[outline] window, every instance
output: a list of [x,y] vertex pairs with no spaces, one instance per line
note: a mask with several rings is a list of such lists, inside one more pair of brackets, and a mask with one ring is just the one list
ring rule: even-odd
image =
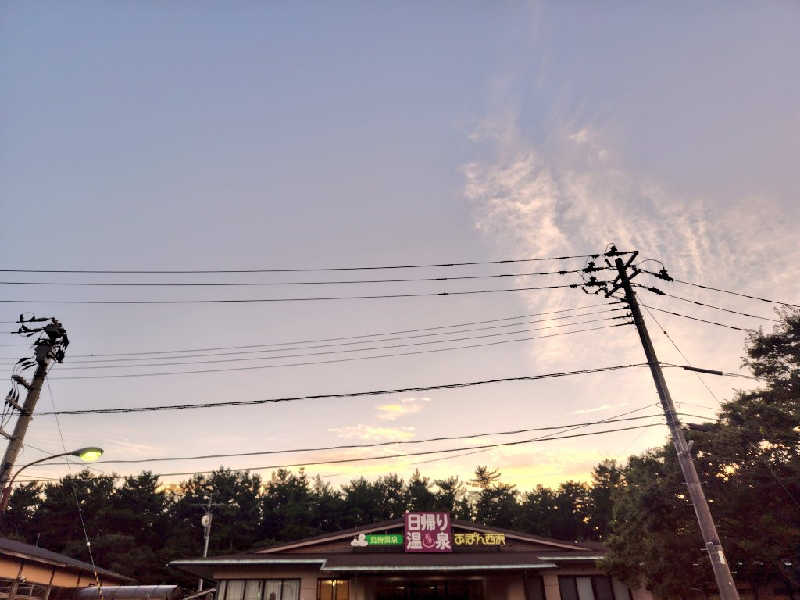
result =
[[300,579],[269,579],[265,580],[255,579],[247,580],[223,580],[218,582],[216,600],[299,600]]
[[544,582],[541,576],[533,575],[529,575],[526,570],[523,574],[523,582],[526,596],[526,600],[545,600]]
[[624,583],[605,576],[559,576],[559,585],[561,600],[631,600],[630,591]]
[[349,581],[345,580],[327,579],[318,580],[317,600],[349,600]]

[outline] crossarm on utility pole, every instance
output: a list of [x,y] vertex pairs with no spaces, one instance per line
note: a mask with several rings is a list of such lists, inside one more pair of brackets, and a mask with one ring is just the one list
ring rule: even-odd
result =
[[739,600],[739,595],[730,571],[716,528],[682,429],[659,362],[657,357],[628,275],[626,265],[618,257],[615,261],[621,285],[625,292],[625,300],[629,307],[641,341],[676,450],[679,464],[691,499],[720,594],[720,600]]

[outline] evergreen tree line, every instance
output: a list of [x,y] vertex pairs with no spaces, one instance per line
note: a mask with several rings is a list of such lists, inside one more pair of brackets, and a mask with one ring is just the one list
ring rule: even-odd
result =
[[148,472],[128,477],[116,486],[112,477],[94,474],[87,470],[44,485],[31,483],[15,488],[5,522],[4,534],[88,561],[86,543],[75,503],[78,498],[97,564],[152,584],[187,580],[165,566],[169,560],[201,554],[203,535],[200,520],[209,497],[223,506],[215,506],[209,555],[235,553],[259,547],[402,517],[405,511],[448,511],[456,518],[568,540],[601,539],[608,533],[611,516],[610,493],[621,477],[621,470],[611,461],[596,467],[594,485],[568,481],[554,490],[542,487],[522,493],[513,485],[502,482],[500,473],[478,466],[473,480],[465,482],[455,477],[435,481],[417,472],[407,481],[393,473],[371,481],[361,477],[337,488],[301,471],[277,470],[265,481],[257,474],[220,469],[208,475],[198,475],[170,490],[163,489],[156,476]]
[[[156,477],[147,471],[114,484],[114,479],[85,471],[48,484],[29,483],[14,490],[4,524],[4,534],[85,560],[89,557],[75,503],[80,502],[97,564],[129,575],[144,583],[190,582],[186,575],[166,569],[168,560],[199,555],[202,548],[201,508],[210,496],[223,505],[215,508],[210,555],[240,552],[256,547],[401,517],[405,510],[450,511],[455,518],[566,540],[597,540],[609,546],[608,571],[630,583],[641,582],[663,597],[679,597],[690,588],[713,591],[713,577],[672,445],[668,444],[629,458],[624,466],[606,460],[594,468],[591,483],[568,481],[553,489],[540,486],[523,492],[486,467],[478,467],[469,482],[455,477],[433,480],[417,472],[407,481],[392,473],[372,481],[360,477],[336,488],[301,471],[276,470],[267,481],[256,474],[221,469],[209,475],[198,475],[171,490],[162,489]],[[753,333],[748,339],[744,364],[760,381],[756,391],[737,392],[731,400],[722,403],[717,421],[687,430],[696,465],[736,580],[752,585],[756,595],[768,585],[800,586],[800,313],[784,313],[775,331]]]

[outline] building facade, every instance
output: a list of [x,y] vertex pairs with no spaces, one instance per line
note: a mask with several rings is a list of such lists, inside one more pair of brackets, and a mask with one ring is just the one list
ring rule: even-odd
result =
[[604,552],[600,546],[544,538],[520,532],[479,526],[471,522],[451,521],[448,513],[407,513],[404,518],[288,543],[243,554],[172,561],[172,566],[217,582],[216,600],[472,600],[653,600],[649,592],[642,589],[630,589],[623,583],[607,576],[598,566]]
[[[95,571],[92,565],[52,551],[6,538],[0,538],[0,600],[53,600],[72,599],[78,590],[96,585]],[[97,568],[97,576],[103,586],[114,586],[132,583],[132,578],[101,568]]]

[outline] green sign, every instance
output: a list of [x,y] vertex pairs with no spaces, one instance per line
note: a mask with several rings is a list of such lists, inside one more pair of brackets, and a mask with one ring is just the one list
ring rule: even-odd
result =
[[367,546],[394,546],[403,544],[403,534],[366,534]]
[[399,546],[403,545],[403,534],[366,534],[362,533],[352,540],[350,545],[354,547],[383,546]]

